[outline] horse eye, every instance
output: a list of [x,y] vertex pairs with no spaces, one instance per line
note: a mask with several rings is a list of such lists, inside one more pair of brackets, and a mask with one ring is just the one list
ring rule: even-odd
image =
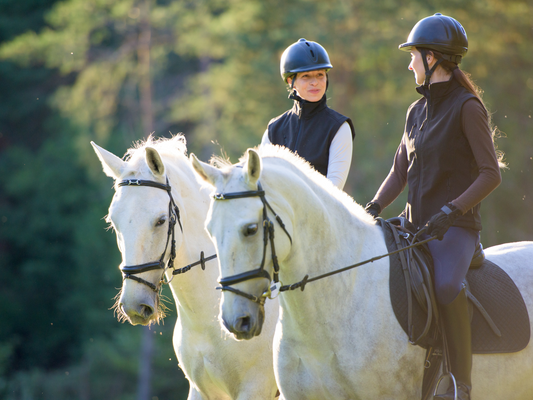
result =
[[257,223],[253,223],[246,226],[244,228],[243,232],[244,236],[251,236],[256,234],[258,229],[258,225]]
[[167,218],[163,217],[161,218],[156,222],[156,226],[161,226],[165,224],[166,220],[166,219]]

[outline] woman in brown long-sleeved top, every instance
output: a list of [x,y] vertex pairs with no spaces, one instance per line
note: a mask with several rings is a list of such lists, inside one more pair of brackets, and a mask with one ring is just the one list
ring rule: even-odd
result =
[[[414,71],[418,92],[424,96],[409,107],[403,136],[395,156],[392,168],[373,199],[365,209],[376,218],[382,210],[395,200],[407,185],[409,190],[405,214],[418,230],[427,225],[427,234],[440,239],[428,243],[435,264],[435,291],[444,321],[450,359],[451,372],[457,381],[457,399],[470,400],[472,362],[470,325],[466,294],[463,283],[477,245],[481,228],[480,202],[501,183],[500,166],[494,147],[488,114],[480,97],[478,89],[458,67],[462,57],[466,54],[468,45],[465,29],[453,18],[437,13],[418,22],[412,30],[406,43],[400,45],[400,49],[412,53],[409,69]],[[451,385],[446,394],[440,395],[434,399],[454,399],[455,389]]]

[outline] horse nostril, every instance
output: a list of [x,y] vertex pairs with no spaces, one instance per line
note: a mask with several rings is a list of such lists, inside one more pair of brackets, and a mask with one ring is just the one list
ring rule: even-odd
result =
[[251,328],[250,317],[248,316],[244,317],[242,317],[238,319],[236,326],[237,330],[240,332],[249,332],[250,328]]
[[140,315],[145,318],[147,319],[153,315],[154,313],[154,309],[150,306],[145,304],[141,304],[140,309]]

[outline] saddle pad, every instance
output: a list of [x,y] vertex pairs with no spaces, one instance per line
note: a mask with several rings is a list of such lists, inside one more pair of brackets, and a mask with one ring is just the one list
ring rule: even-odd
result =
[[[469,270],[467,277],[470,291],[483,306],[501,332],[501,337],[496,336],[477,308],[473,306],[472,331],[472,351],[476,354],[503,353],[516,352],[526,347],[530,339],[530,326],[528,312],[520,292],[510,277],[499,266],[485,259],[481,267]],[[399,254],[390,256],[390,270],[389,287],[392,307],[398,321],[407,335],[407,316],[408,310],[406,285]],[[427,316],[425,312],[413,297],[413,311],[414,337],[418,337],[423,331]],[[396,245],[389,229],[383,229],[389,252],[396,250]],[[421,347],[428,348],[422,342]]]
[[501,332],[501,337],[497,337],[492,331],[480,312],[474,307],[472,322],[472,338],[473,352],[477,354],[498,353],[507,353],[520,351],[528,345],[530,338],[530,323],[527,308],[519,291],[512,279],[500,267],[488,260],[485,260],[479,269],[470,269],[467,275],[470,291],[483,306]]

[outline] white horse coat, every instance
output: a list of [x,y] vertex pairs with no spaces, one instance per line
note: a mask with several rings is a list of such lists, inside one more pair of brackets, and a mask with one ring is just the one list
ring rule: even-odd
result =
[[[385,258],[355,269],[307,284],[304,290],[287,291],[280,294],[280,316],[274,339],[274,361],[276,377],[282,397],[289,400],[339,399],[386,400],[415,400],[421,397],[422,369],[425,352],[422,348],[410,345],[392,310],[389,292],[389,258]],[[292,243],[276,221],[275,226],[275,247],[280,266],[280,280],[285,284],[299,282],[307,273],[311,278],[388,252],[382,231],[364,209],[299,158],[276,146],[263,146],[257,151],[249,149],[243,164],[218,169],[199,161],[191,154],[191,160],[196,171],[221,194],[257,190],[259,180],[266,195],[266,199],[281,218],[292,238]],[[213,200],[206,224],[217,247],[222,278],[259,268],[263,245],[262,230],[250,236],[248,227],[261,223],[263,205],[258,196],[227,200]],[[533,347],[530,343],[523,351],[511,354],[475,355],[473,362],[473,399],[496,400],[533,400]],[[533,310],[533,242],[518,242],[486,249],[487,258],[504,268],[522,291],[530,316]],[[224,291],[221,316],[226,326],[241,338],[255,329],[259,305],[232,292]],[[266,279],[259,278],[233,285],[240,291],[257,296],[269,286]],[[272,275],[271,252],[267,252],[266,270]],[[269,219],[275,220],[269,209]]]
[[[129,150],[129,160],[125,161],[92,143],[107,175],[115,179],[115,195],[110,205],[109,220],[116,231],[118,245],[123,257],[123,265],[136,265],[159,260],[164,250],[168,227],[168,211],[169,197],[165,190],[150,187],[118,186],[118,182],[125,179],[139,179],[155,181],[164,184],[167,176],[172,190],[172,195],[180,210],[183,233],[177,223],[175,227],[176,251],[175,267],[180,268],[199,260],[201,250],[207,257],[215,253],[214,245],[203,228],[209,205],[209,190],[200,185],[186,157],[185,139],[179,135],[170,140],[150,140],[137,148]],[[273,371],[272,348],[272,339],[278,315],[278,304],[270,306],[261,337],[251,342],[238,342],[222,332],[217,316],[219,312],[220,292],[216,290],[218,271],[214,261],[208,261],[204,272],[199,265],[184,274],[175,276],[170,285],[177,309],[178,316],[173,335],[173,344],[180,365],[190,383],[189,400],[206,399],[226,400],[274,399],[277,389]],[[160,319],[158,294],[144,284],[125,278],[116,311],[133,324],[149,324]],[[162,270],[143,272],[137,276],[158,285]],[[167,279],[171,278],[171,271],[167,271]],[[168,259],[169,248],[164,259]]]

